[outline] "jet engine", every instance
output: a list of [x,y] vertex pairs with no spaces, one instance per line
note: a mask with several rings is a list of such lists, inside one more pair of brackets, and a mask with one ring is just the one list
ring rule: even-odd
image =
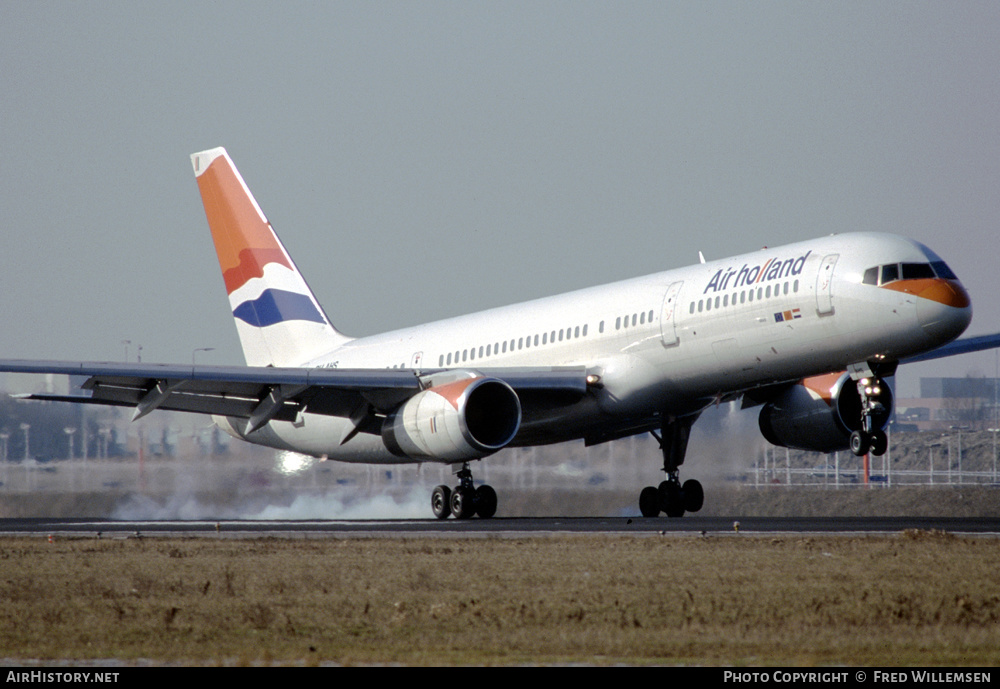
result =
[[383,421],[382,438],[387,450],[400,457],[425,458],[449,462],[469,461],[487,456],[501,449],[513,440],[519,430],[521,419],[521,406],[517,394],[507,383],[497,379],[478,376],[433,386],[419,393],[404,403]]
[[[765,438],[774,445],[809,451],[830,452],[849,449],[851,433],[862,428],[862,400],[855,381],[846,372],[808,378],[788,387],[764,404],[759,416],[759,427]],[[892,413],[893,396],[887,383],[873,386],[868,394],[873,429],[883,429]]]

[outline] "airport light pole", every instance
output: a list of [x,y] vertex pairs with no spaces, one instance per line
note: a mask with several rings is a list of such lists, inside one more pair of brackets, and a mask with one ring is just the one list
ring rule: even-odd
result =
[[929,484],[932,485],[934,484],[934,449],[942,446],[944,444],[940,443],[940,442],[929,444]]
[[9,485],[8,474],[8,441],[10,434],[5,430],[0,433],[0,447],[2,447],[2,452],[3,470],[2,474],[3,478],[3,484],[6,490]]
[[68,440],[68,446],[69,450],[68,459],[72,460],[74,457],[74,435],[77,429],[74,427],[68,427],[68,426],[63,429],[67,436]]
[[25,442],[24,459],[26,460],[30,459],[29,440],[29,434],[30,424],[26,423],[21,423],[20,428],[24,433],[25,438]]

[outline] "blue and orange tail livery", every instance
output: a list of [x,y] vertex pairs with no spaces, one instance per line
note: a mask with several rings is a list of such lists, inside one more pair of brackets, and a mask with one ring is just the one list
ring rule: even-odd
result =
[[320,355],[331,351],[348,340],[330,324],[322,309],[283,246],[224,148],[216,148],[193,154],[191,158],[247,364],[259,366],[290,366],[301,365]]

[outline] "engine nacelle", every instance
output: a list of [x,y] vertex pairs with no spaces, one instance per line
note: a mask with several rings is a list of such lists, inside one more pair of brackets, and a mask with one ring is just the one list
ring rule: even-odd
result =
[[[764,405],[759,416],[759,427],[765,438],[774,445],[809,451],[830,452],[848,449],[850,433],[861,428],[862,401],[855,382],[846,372],[808,378],[788,388]],[[873,427],[883,429],[892,414],[893,397],[888,384],[882,384],[878,393],[870,396],[871,400],[878,403],[877,412],[872,415]]]
[[517,394],[509,385],[500,380],[480,376],[458,380],[429,388],[411,398],[385,419],[382,429],[383,442],[389,451],[398,456],[414,458],[428,458],[449,462],[464,461],[485,457],[501,449],[513,440],[519,429],[521,418],[521,407]]

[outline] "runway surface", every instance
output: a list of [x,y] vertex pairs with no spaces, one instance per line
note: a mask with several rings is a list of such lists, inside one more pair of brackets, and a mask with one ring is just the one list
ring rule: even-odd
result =
[[40,536],[57,535],[118,538],[142,536],[157,537],[179,536],[276,537],[539,537],[562,534],[654,535],[745,534],[769,535],[785,533],[802,534],[888,535],[908,530],[944,531],[957,534],[1000,535],[1000,518],[948,518],[914,517],[871,518],[841,517],[837,518],[691,517],[682,519],[627,517],[577,517],[573,518],[506,518],[458,520],[259,520],[123,521],[92,519],[50,519],[46,518],[0,519],[0,536]]

